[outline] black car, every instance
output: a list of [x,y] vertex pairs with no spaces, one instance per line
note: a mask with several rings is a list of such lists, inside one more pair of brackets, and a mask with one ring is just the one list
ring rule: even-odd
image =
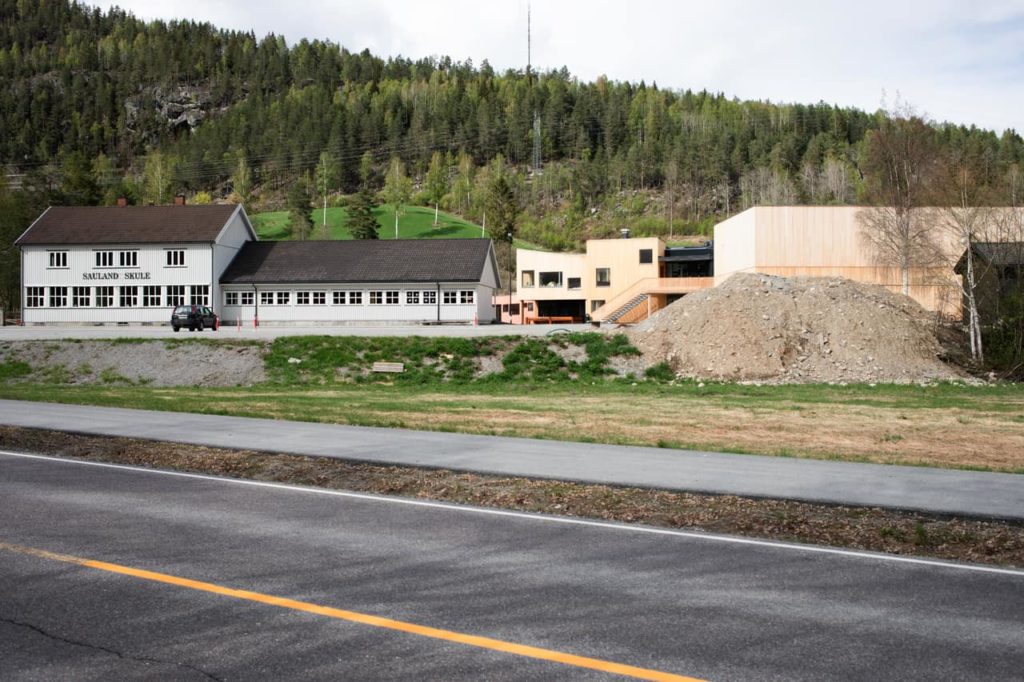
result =
[[186,327],[191,331],[197,330],[202,331],[206,326],[216,330],[218,326],[218,319],[216,314],[210,307],[199,305],[182,305],[176,307],[172,313],[171,324],[174,332],[178,332],[182,327]]

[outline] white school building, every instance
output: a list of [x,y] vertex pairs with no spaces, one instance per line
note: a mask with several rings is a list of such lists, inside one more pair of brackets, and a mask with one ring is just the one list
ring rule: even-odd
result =
[[50,207],[15,242],[22,254],[23,324],[169,324],[171,308],[181,304],[209,305],[225,324],[488,323],[494,319],[491,297],[500,284],[490,239],[260,242],[244,210],[240,205],[178,206]]

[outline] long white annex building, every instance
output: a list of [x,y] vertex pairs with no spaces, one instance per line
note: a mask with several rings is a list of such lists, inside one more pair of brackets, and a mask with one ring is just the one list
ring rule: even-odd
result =
[[50,207],[14,242],[22,251],[23,324],[169,324],[171,307],[185,303],[211,306],[226,324],[288,324],[492,322],[491,296],[500,283],[490,239],[475,239],[260,242],[241,205],[179,206]]

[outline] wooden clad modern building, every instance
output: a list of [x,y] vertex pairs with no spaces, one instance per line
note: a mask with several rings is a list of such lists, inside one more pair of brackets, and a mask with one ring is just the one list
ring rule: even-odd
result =
[[29,324],[52,323],[169,323],[169,307],[190,303],[215,306],[220,297],[219,279],[243,245],[257,237],[241,205],[170,206],[50,207],[15,242],[22,254],[23,323]]
[[[900,268],[880,264],[863,235],[864,226],[858,215],[864,208],[851,206],[759,206],[747,210],[715,226],[715,285],[739,271],[784,276],[842,277],[856,281],[883,285],[895,292],[902,291]],[[952,267],[963,248],[949,232],[937,229],[935,233],[935,246],[940,262],[933,267],[910,267],[909,295],[927,309],[957,316],[960,312],[960,283]]]

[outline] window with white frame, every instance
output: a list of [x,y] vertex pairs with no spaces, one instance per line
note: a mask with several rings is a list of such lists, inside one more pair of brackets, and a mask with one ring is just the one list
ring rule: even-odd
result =
[[68,268],[68,253],[65,251],[51,251],[49,254],[49,268]]
[[397,305],[399,302],[399,292],[396,290],[390,290],[385,292],[385,303],[388,305]]
[[437,290],[427,290],[423,292],[423,303],[430,305],[437,305]]
[[119,267],[138,267],[138,251],[133,250],[131,251],[123,251],[119,252]]
[[133,286],[131,287],[120,287],[120,307],[125,308],[136,307],[138,303],[138,287]]
[[420,291],[406,291],[406,305],[418,305],[420,302]]
[[161,287],[157,285],[147,285],[143,287],[143,307],[161,307]]
[[239,292],[229,291],[224,293],[224,304],[227,306],[237,306],[239,302]]
[[363,291],[350,291],[348,300],[350,305],[363,305]]
[[67,287],[50,287],[49,292],[49,307],[54,308],[61,308],[67,306]]
[[471,304],[475,303],[475,290],[460,290],[460,304]]
[[443,303],[447,305],[456,304],[458,299],[458,292],[453,290],[445,290],[443,293]]
[[339,291],[337,290],[332,292],[332,300],[334,305],[345,305],[347,299],[346,295],[347,291]]
[[190,303],[193,305],[209,305],[209,285],[191,285],[191,298]]
[[185,303],[185,285],[168,285],[166,288],[166,305],[174,307],[186,304]]
[[96,267],[106,268],[114,266],[114,251],[97,251],[95,254],[95,263]]
[[274,292],[270,291],[260,291],[260,305],[274,305]]
[[240,305],[245,306],[250,306],[254,305],[255,296],[253,291],[242,291],[240,297]]
[[185,266],[185,250],[181,249],[172,249],[166,251],[166,267],[180,267]]
[[34,308],[43,307],[45,298],[45,287],[26,287],[25,307],[30,308]]
[[276,305],[290,305],[291,291],[277,291],[275,295],[275,301]]
[[297,305],[310,305],[310,292],[306,291],[300,291],[296,293],[296,301]]
[[596,286],[601,287],[606,287],[610,286],[610,268],[596,268],[595,274]]
[[312,294],[312,305],[326,305],[326,292],[322,291],[313,291]]
[[91,288],[87,286],[76,286],[72,288],[72,307],[89,307],[91,303]]
[[112,307],[114,303],[114,286],[102,286],[100,287],[96,287],[96,306],[104,308]]
[[371,290],[369,293],[369,305],[379,305],[383,303],[383,291],[375,291]]

